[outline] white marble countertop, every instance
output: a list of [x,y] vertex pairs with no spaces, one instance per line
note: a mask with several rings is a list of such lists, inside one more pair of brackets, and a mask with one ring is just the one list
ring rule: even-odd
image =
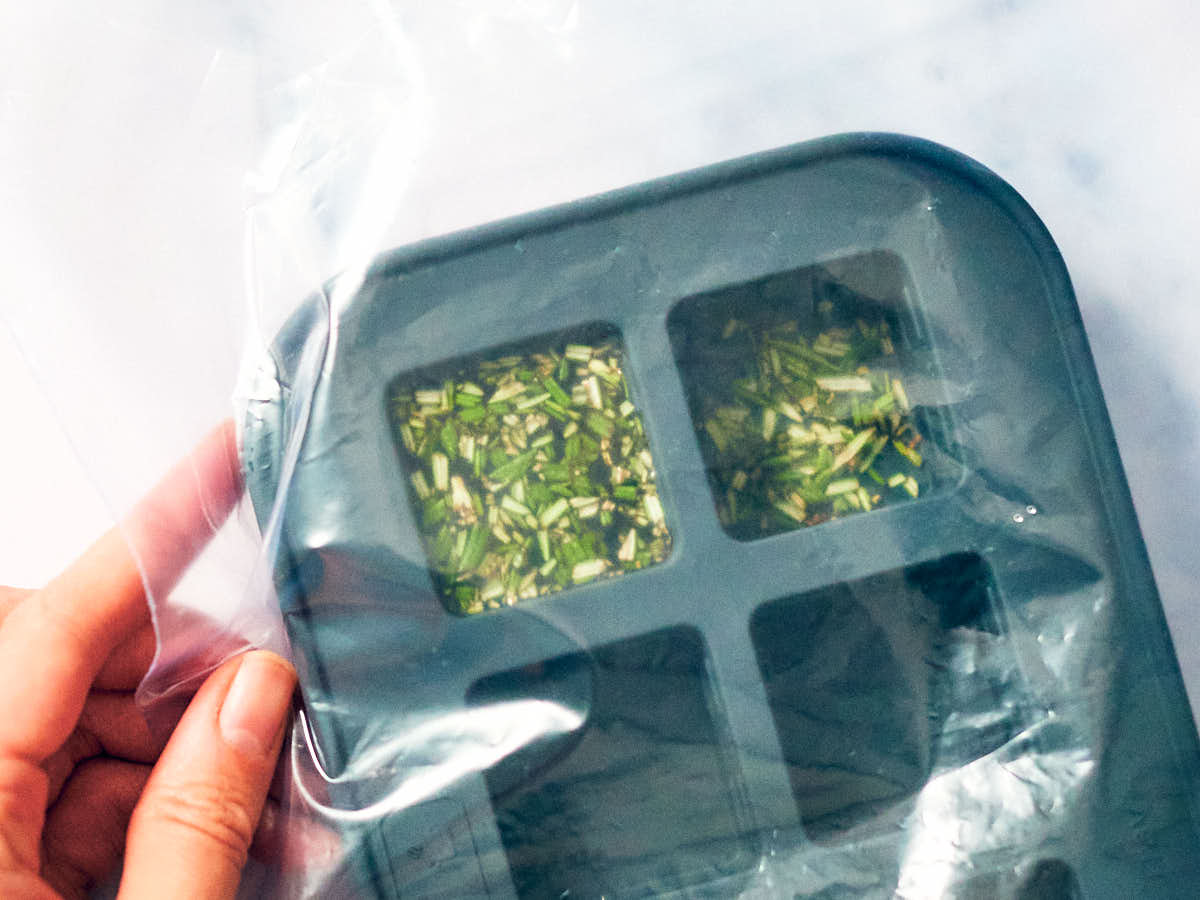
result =
[[[245,329],[246,296],[260,285],[304,287],[340,258],[337,246],[295,263],[293,275],[246,270],[246,203],[287,178],[303,152],[332,167],[351,198],[355,171],[376,200],[371,221],[342,223],[335,199],[323,222],[376,247],[389,246],[723,159],[836,132],[882,129],[930,138],[972,155],[1014,185],[1049,225],[1071,272],[1193,706],[1200,700],[1200,382],[1195,362],[1200,339],[1200,169],[1194,160],[1200,129],[1200,6],[1159,0],[1130,5],[1064,0],[917,0],[896,5],[850,0],[822,13],[817,4],[537,0],[411,5],[395,30],[356,32],[366,12],[337,4],[339,20],[296,26],[272,46],[316,58],[304,42],[324,33],[335,47],[359,43],[375,63],[341,80],[336,60],[283,81],[279,59],[250,56],[256,23],[160,2],[126,0],[87,12],[59,0],[41,4],[0,0],[0,316],[0,402],[7,428],[0,440],[0,582],[38,584],[59,569],[229,404]],[[362,159],[295,145],[303,126],[289,132],[285,99],[307,115],[380,126],[358,140],[398,150],[398,165],[381,175]]]

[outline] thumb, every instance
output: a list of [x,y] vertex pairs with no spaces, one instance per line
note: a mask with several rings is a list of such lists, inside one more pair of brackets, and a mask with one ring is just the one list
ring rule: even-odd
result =
[[196,898],[234,898],[281,747],[296,680],[295,672],[284,659],[265,651],[253,651],[224,664],[208,678],[192,700],[157,763],[131,816],[119,899],[124,900],[166,896]]

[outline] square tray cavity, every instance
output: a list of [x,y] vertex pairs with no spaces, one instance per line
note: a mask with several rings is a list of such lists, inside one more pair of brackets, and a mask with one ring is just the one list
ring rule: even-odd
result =
[[464,615],[493,610],[600,578],[631,572],[661,562],[670,552],[670,538],[656,486],[653,455],[625,372],[626,356],[618,333],[613,327],[594,323],[560,334],[542,336],[397,376],[388,389],[388,408],[431,573],[447,609]]
[[750,540],[911,499],[949,485],[962,468],[944,449],[949,431],[937,403],[914,404],[904,384],[938,384],[939,375],[916,310],[908,303],[909,281],[902,262],[894,254],[878,252],[837,259],[683,299],[668,314],[668,332],[683,381],[721,525],[735,539]]
[[[913,810],[913,798],[936,773],[966,765],[1004,745],[1027,725],[1028,689],[1013,693],[1010,682],[1020,681],[1016,655],[995,599],[994,581],[980,556],[956,554],[939,560],[766,603],[751,618],[751,635],[794,796],[805,831],[813,841],[833,843],[859,839],[865,831],[897,827]],[[996,698],[1007,693],[1020,702],[996,708]]]
[[740,816],[725,723],[717,716],[700,632],[681,626],[485,677],[468,692],[468,706],[538,701],[580,711],[580,726],[552,739],[534,742],[489,769],[484,776],[517,893],[520,898],[563,896],[647,896],[712,882],[746,871],[757,862],[747,822]]

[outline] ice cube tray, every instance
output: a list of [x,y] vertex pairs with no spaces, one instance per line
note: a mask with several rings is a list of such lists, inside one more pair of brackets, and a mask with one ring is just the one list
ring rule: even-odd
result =
[[[382,255],[350,299],[315,297],[279,334],[244,422],[243,455],[250,493],[265,528],[281,488],[277,585],[297,658],[313,743],[326,771],[357,776],[338,802],[371,809],[354,860],[358,890],[383,897],[731,896],[750,887],[787,896],[1029,896],[1049,879],[1062,896],[1125,897],[1154,885],[1158,896],[1187,896],[1195,878],[1197,740],[1065,267],[1048,233],[1024,201],[996,176],[958,153],[914,138],[867,134],[833,137],[710,167]],[[672,549],[663,562],[474,615],[457,616],[441,605],[387,410],[387,387],[404,374],[599,324],[619,336],[632,398],[645,425]],[[702,418],[705,398],[725,389],[733,363],[714,335],[732,318],[768,312],[810,328],[827,309],[888,320],[928,476],[918,495],[802,527],[740,532],[722,525]],[[298,422],[307,422],[294,459],[285,451]]]

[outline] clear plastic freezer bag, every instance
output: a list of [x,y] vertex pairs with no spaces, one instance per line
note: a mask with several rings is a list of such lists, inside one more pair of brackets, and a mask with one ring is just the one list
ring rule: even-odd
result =
[[1196,740],[1066,274],[1048,234],[1017,194],[979,166],[937,145],[891,136],[849,135],[751,157],[381,256],[351,292],[335,284],[294,316],[264,357],[243,421],[243,460],[301,676],[314,779],[295,804],[346,833],[345,883],[371,896],[1116,896],[1153,884],[1167,897],[1194,879]]

